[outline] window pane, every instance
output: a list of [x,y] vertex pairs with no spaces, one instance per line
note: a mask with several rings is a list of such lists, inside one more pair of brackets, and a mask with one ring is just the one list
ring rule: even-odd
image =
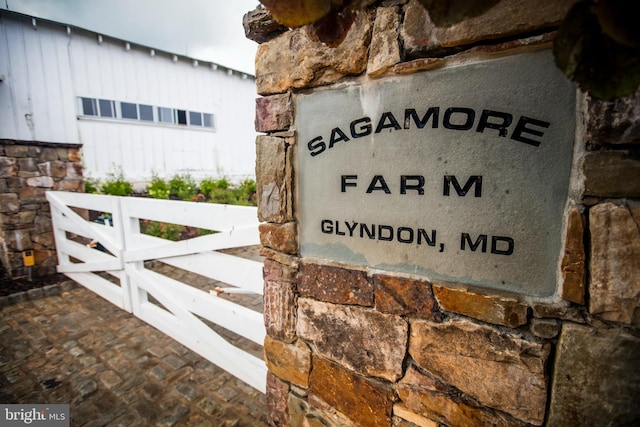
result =
[[206,127],[214,128],[213,118],[213,114],[205,113],[203,113],[203,125]]
[[139,105],[140,115],[140,120],[151,121],[153,121],[153,107],[149,105],[145,105],[141,104]]
[[105,117],[113,117],[115,116],[113,106],[113,102],[109,100],[100,99],[99,102],[100,112],[100,116]]
[[174,122],[172,113],[172,109],[163,107],[158,107],[157,110],[158,116],[158,120],[161,122],[172,123]]
[[96,116],[97,114],[96,104],[96,100],[91,98],[81,98],[82,100],[83,114],[86,115]]
[[176,111],[176,115],[177,123],[180,124],[186,125],[187,124],[186,115],[186,111],[184,110],[174,110]]
[[122,118],[133,119],[138,119],[137,109],[137,105],[133,103],[129,103],[121,102],[121,110]]
[[202,126],[202,115],[200,112],[196,112],[190,111],[189,114],[189,119],[190,125],[195,126]]

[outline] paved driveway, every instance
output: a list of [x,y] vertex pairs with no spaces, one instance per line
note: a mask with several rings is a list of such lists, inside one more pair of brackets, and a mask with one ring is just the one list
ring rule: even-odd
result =
[[155,329],[82,287],[66,282],[41,291],[31,292],[28,298],[5,298],[6,305],[0,309],[0,403],[71,403],[71,426],[267,426],[265,396]]

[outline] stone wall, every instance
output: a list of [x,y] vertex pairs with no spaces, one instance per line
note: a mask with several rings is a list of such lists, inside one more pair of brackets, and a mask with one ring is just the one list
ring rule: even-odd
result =
[[[49,206],[44,193],[48,190],[84,192],[83,177],[79,144],[61,144],[8,140],[0,140],[0,276],[15,278],[28,276],[39,277],[55,274],[57,261]],[[27,269],[24,264],[22,252],[27,250],[33,251],[35,265]]]
[[300,257],[298,250],[295,177],[297,172],[295,94],[341,82],[423,72],[464,61],[550,48],[558,23],[575,1],[504,0],[485,14],[446,29],[436,28],[417,1],[381,1],[359,15],[344,42],[333,50],[310,38],[304,28],[280,33],[262,10],[247,16],[261,22],[248,28],[267,28],[272,37],[249,37],[261,41],[256,60],[258,98],[256,110],[257,148],[257,180],[265,281],[264,313],[266,326],[265,356],[269,370],[267,396],[271,426],[421,426],[630,425],[640,422],[640,409],[635,401],[640,389],[640,93],[612,102],[601,102],[579,93],[576,157],[572,174],[579,186],[566,212],[564,246],[557,297],[545,300],[475,289],[466,286]]

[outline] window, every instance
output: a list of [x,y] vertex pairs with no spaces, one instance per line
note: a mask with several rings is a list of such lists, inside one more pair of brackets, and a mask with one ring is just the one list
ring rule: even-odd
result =
[[213,118],[213,114],[205,113],[203,113],[203,126],[211,128],[215,127],[214,126]]
[[83,112],[84,115],[93,116],[98,116],[97,111],[96,100],[92,98],[81,98],[82,102],[82,106]]
[[214,129],[214,115],[209,113],[157,106],[104,99],[92,98],[78,97],[77,102],[83,116],[92,116],[100,118],[107,118],[133,120],[143,122],[167,124],[176,124],[193,127]]
[[115,105],[114,101],[101,99],[98,102],[101,117],[115,117]]
[[147,121],[154,121],[153,112],[153,107],[149,105],[147,105],[139,104],[140,120]]
[[168,123],[172,123],[174,122],[173,117],[173,112],[171,108],[159,107],[157,107],[158,121],[161,122]]
[[184,125],[187,125],[186,112],[185,110],[176,110],[178,109],[175,110],[176,114],[176,123]]
[[121,114],[122,118],[133,119],[138,119],[137,105],[133,103],[120,102],[121,108]]
[[190,111],[189,114],[189,124],[193,126],[202,126],[202,114],[203,113]]

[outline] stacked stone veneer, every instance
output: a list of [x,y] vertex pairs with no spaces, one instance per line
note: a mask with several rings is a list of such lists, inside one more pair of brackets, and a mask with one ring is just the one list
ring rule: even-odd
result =
[[[640,421],[640,339],[640,93],[612,102],[602,102],[578,93],[578,123],[573,178],[581,189],[566,211],[565,244],[557,295],[551,302],[478,290],[459,284],[430,282],[425,279],[303,258],[298,254],[295,178],[297,172],[294,94],[345,81],[363,81],[381,76],[424,72],[453,63],[550,47],[557,25],[574,1],[504,0],[484,15],[446,29],[436,28],[415,0],[378,2],[360,15],[343,43],[333,50],[310,38],[305,28],[286,32],[261,43],[256,60],[258,98],[256,111],[257,145],[257,175],[262,253],[265,257],[265,356],[269,370],[267,396],[272,426],[415,426],[632,425]],[[254,15],[273,30],[262,10]]]
[[[30,275],[36,277],[55,274],[57,261],[49,206],[44,192],[51,190],[83,192],[83,178],[79,144],[58,144],[9,140],[0,140],[0,277],[18,278]],[[25,250],[33,251],[35,263],[30,272],[24,267],[23,254]]]

